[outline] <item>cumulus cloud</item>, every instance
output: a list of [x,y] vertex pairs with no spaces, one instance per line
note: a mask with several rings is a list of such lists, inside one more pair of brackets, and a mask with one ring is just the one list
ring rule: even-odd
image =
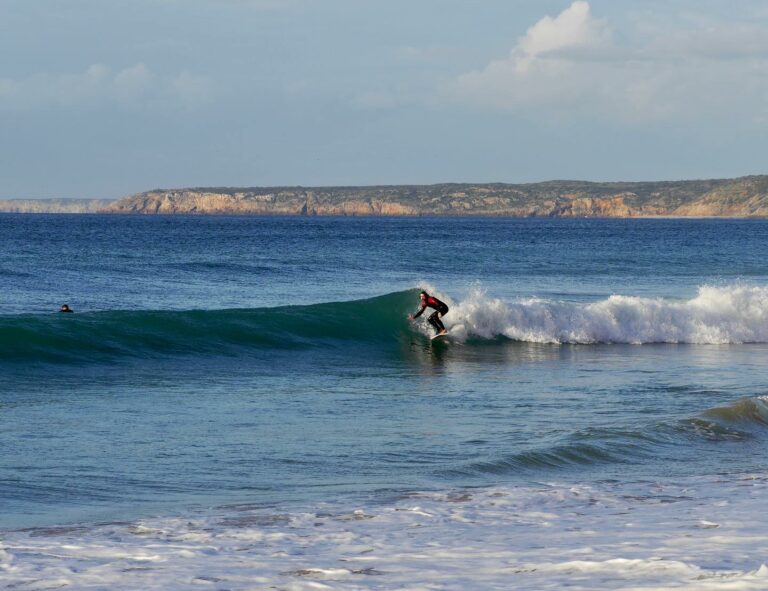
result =
[[457,79],[452,89],[457,96],[471,102],[494,107],[511,109],[546,104],[558,104],[571,107],[597,91],[594,85],[599,85],[600,77],[595,70],[605,69],[604,60],[615,51],[609,26],[605,21],[593,18],[588,2],[577,1],[556,17],[544,17],[530,28],[505,59],[493,61],[480,71],[466,73]]
[[593,15],[588,2],[579,0],[555,17],[544,17],[528,29],[506,58],[490,62],[485,68],[461,75],[449,85],[448,94],[464,103],[482,107],[527,113],[548,118],[588,115],[597,118],[611,118],[637,124],[669,118],[692,118],[738,110],[753,122],[765,121],[768,110],[768,28],[755,25],[718,25],[703,30],[654,33],[646,28],[638,44],[624,47],[615,41],[616,35],[610,23]]
[[174,76],[158,76],[142,63],[137,64],[116,71],[102,64],[92,64],[83,72],[75,74],[40,74],[21,79],[0,78],[0,108],[24,110],[44,107],[65,108],[103,104],[117,104],[125,107],[138,106],[147,101],[177,101],[188,105],[206,101],[210,95],[205,78],[194,76],[187,71]]
[[605,21],[592,17],[588,2],[579,0],[573,3],[570,7],[554,18],[547,16],[528,29],[526,35],[522,38],[513,54],[522,61],[546,54],[563,50],[571,50],[602,46],[610,41],[610,31]]

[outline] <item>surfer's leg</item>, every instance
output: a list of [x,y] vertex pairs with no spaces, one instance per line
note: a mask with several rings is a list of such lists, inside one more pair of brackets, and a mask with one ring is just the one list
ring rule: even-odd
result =
[[438,331],[438,333],[446,331],[445,327],[440,319],[440,313],[436,310],[428,319],[429,323]]
[[437,318],[436,316],[436,321],[439,326],[439,331],[446,334],[447,330],[442,322],[441,318],[448,313],[449,309],[447,305],[443,305],[438,311]]
[[439,319],[439,312],[435,311],[435,312],[431,314],[428,318],[428,322],[439,332],[445,329]]

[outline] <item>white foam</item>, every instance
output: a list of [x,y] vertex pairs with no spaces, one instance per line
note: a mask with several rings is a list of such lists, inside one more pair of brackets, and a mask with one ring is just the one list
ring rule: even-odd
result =
[[184,590],[201,588],[242,590],[269,589],[400,590],[537,589],[610,589],[765,590],[768,553],[768,514],[765,510],[768,473],[735,477],[705,477],[642,483],[550,484],[414,494],[392,504],[347,505],[342,501],[280,512],[279,519],[265,510],[232,507],[183,517],[150,519],[135,523],[3,533],[0,548],[0,587],[19,589],[71,588]]
[[538,343],[576,343],[581,344],[604,343],[680,343],[703,344],[768,343],[768,287],[754,286],[734,286],[720,287],[704,286],[699,288],[697,296],[686,301],[618,295],[599,301],[585,304],[533,298],[510,302],[490,297],[481,289],[475,289],[461,302],[448,302],[452,309],[444,320],[451,334],[458,339],[473,337],[491,338],[502,336],[515,340]]

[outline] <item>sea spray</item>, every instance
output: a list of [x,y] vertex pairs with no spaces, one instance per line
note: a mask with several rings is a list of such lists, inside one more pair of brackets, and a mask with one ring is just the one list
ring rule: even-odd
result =
[[677,300],[618,295],[590,303],[576,303],[536,298],[527,298],[512,302],[490,297],[482,289],[473,289],[465,299],[453,307],[446,319],[451,334],[460,339],[476,337],[487,339],[502,337],[523,342],[588,344],[601,343],[627,343],[632,344],[655,343],[726,344],[768,342],[768,286],[736,286],[721,287],[702,286],[691,300]]

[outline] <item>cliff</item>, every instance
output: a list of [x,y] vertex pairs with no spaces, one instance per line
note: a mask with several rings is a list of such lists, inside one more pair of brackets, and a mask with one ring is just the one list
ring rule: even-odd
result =
[[149,191],[117,200],[102,211],[109,213],[170,214],[217,214],[382,216],[455,215],[581,217],[646,217],[669,216],[724,217],[768,217],[768,176],[752,176],[734,179],[667,182],[597,183],[574,181],[554,181],[530,184],[446,184],[426,185],[310,188],[299,187],[251,188],[201,188]]
[[114,201],[57,199],[0,201],[0,212],[40,213],[197,214],[358,216],[457,216],[462,215],[539,217],[768,217],[768,176],[751,176],[734,179],[663,182],[637,182],[597,183],[577,181],[555,181],[527,184],[451,184],[310,188],[306,187],[198,188],[148,191]]
[[0,212],[7,213],[95,213],[103,210],[111,205],[114,201],[108,200],[84,199],[16,199],[12,200],[0,200]]

